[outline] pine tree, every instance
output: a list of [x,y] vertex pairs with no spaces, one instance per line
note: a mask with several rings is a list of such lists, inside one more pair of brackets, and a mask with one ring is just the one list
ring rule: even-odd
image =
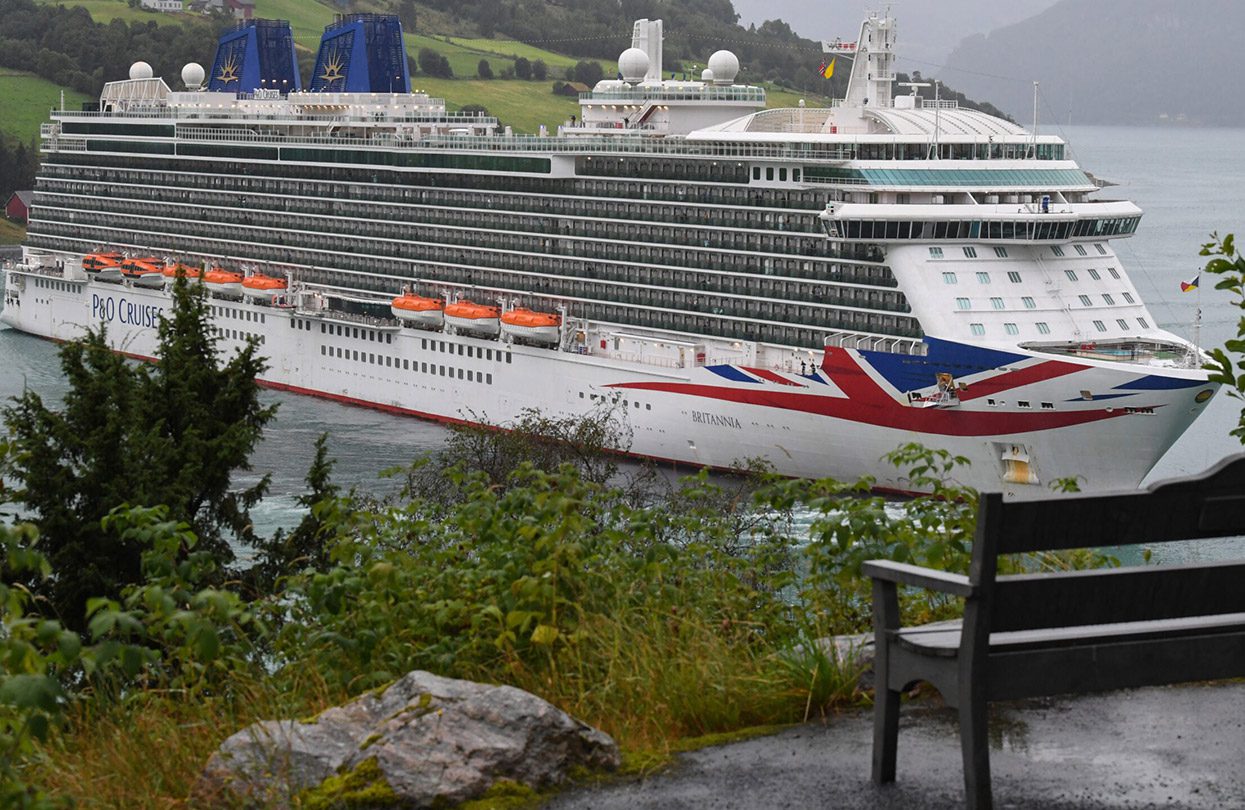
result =
[[3,412],[14,450],[8,472],[15,486],[10,499],[23,506],[40,529],[39,547],[48,558],[55,573],[44,593],[53,612],[68,626],[83,631],[87,598],[101,596],[116,598],[126,585],[140,581],[140,550],[102,532],[99,521],[118,505],[168,506],[171,519],[188,522],[200,539],[200,549],[211,551],[223,570],[235,559],[232,544],[255,545],[249,511],[268,489],[267,475],[250,488],[235,492],[230,483],[235,472],[250,470],[249,458],[276,409],[261,404],[256,380],[265,367],[252,342],[223,363],[207,321],[204,289],[183,279],[174,285],[172,308],[159,325],[159,364],[152,366],[133,363],[111,352],[104,327],[62,347],[60,361],[70,387],[61,408],[49,408],[36,393],[27,391]]

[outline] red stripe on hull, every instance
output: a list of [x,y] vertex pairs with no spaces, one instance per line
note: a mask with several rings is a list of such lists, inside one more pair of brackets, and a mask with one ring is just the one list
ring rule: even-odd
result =
[[965,389],[958,392],[959,400],[965,401],[993,395],[1010,389],[1048,380],[1085,370],[1086,366],[1060,361],[1045,361],[1036,365],[998,375],[988,379],[972,383]]

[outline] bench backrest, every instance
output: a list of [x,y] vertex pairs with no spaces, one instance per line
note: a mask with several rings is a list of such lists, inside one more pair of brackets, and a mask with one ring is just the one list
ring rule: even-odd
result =
[[1245,612],[1245,561],[1173,566],[1155,566],[1030,574],[996,577],[998,555],[1245,535],[1245,453],[1225,460],[1201,476],[1163,482],[1146,490],[1098,495],[1078,495],[1040,500],[1006,502],[997,492],[981,496],[970,577],[978,587],[985,613],[973,617],[986,620],[991,631],[1035,629]]

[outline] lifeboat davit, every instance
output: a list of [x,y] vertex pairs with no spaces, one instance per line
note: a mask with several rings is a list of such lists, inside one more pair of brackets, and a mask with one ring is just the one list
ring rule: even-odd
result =
[[164,280],[163,272],[164,268],[164,261],[154,257],[133,257],[121,262],[120,271],[122,276],[137,286],[150,287],[156,287],[163,286]]
[[241,289],[242,293],[248,297],[259,299],[269,299],[286,291],[288,285],[287,280],[256,273],[245,278],[242,282]]
[[535,311],[524,308],[516,308],[501,315],[500,320],[502,333],[510,337],[540,343],[551,344],[559,342],[561,321],[561,315]]
[[203,280],[209,290],[221,293],[237,294],[241,292],[243,279],[241,274],[221,269],[217,267],[209,270],[203,274]]
[[183,277],[189,279],[197,279],[203,274],[200,269],[181,262],[177,262],[166,265],[162,274],[166,282],[170,283],[178,277]]
[[500,307],[483,305],[465,299],[448,305],[444,309],[445,322],[460,332],[492,337],[499,334]]
[[415,325],[433,328],[439,328],[443,325],[445,305],[443,299],[421,297],[411,294],[404,294],[393,299],[391,303],[391,313],[398,319]]
[[118,281],[122,278],[120,266],[124,258],[119,252],[102,252],[88,255],[84,257],[82,265],[84,270],[89,276],[108,281]]

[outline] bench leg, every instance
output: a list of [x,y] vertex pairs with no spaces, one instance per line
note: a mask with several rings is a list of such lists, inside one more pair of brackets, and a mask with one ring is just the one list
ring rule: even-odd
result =
[[894,783],[896,776],[897,744],[900,699],[900,693],[885,688],[885,682],[879,677],[875,692],[872,780],[875,784]]
[[966,807],[970,810],[991,810],[992,798],[988,740],[988,704],[981,696],[972,696],[971,692],[963,696],[959,711],[959,716],[966,798]]

